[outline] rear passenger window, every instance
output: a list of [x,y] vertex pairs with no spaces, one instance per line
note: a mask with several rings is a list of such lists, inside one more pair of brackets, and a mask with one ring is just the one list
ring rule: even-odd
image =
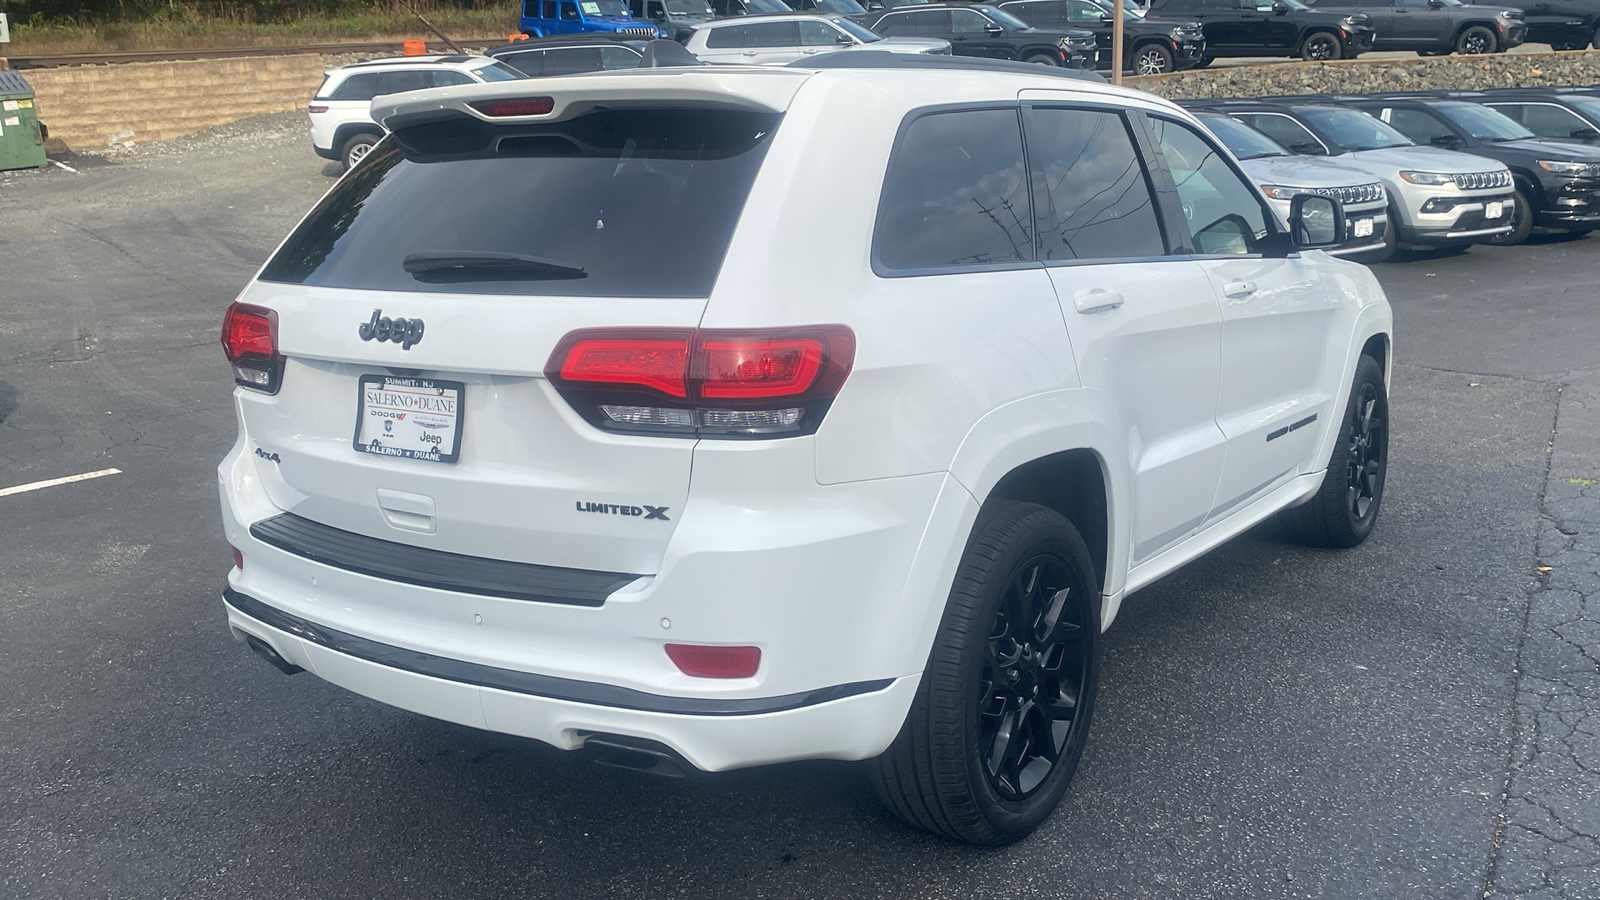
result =
[[877,260],[889,269],[921,269],[1006,263],[1033,259],[1031,215],[1017,108],[956,111],[926,115],[914,120],[901,135],[887,171],[873,245]]
[[1424,146],[1429,146],[1435,138],[1446,138],[1454,136],[1453,132],[1438,118],[1428,113],[1417,110],[1398,108],[1388,110],[1389,115],[1386,120],[1393,127],[1415,143]]
[[1303,148],[1322,146],[1319,140],[1306,128],[1287,116],[1277,115],[1244,115],[1235,116],[1250,126],[1290,149],[1300,153]]
[[543,74],[549,76],[600,71],[603,67],[600,46],[590,46],[553,49],[547,52],[544,64]]
[[375,73],[365,73],[351,76],[344,81],[333,93],[330,98],[334,100],[368,101],[373,99],[378,93],[378,83],[379,75]]
[[[1571,137],[1574,131],[1591,127],[1575,114],[1561,107],[1550,105],[1531,105],[1521,108],[1521,116],[1517,117],[1522,124],[1539,136],[1564,138]],[[1510,116],[1512,110],[1502,107],[1495,107]]]
[[500,59],[526,75],[536,77],[542,74],[545,51],[532,51],[503,55]]
[[462,72],[450,71],[434,71],[432,75],[433,87],[446,87],[463,85],[475,83],[471,77]]
[[1035,108],[1026,112],[1029,150],[1035,191],[1035,221],[1040,260],[1107,259],[1162,256],[1167,252],[1152,200],[1152,190],[1123,118],[1117,113],[1068,109]]

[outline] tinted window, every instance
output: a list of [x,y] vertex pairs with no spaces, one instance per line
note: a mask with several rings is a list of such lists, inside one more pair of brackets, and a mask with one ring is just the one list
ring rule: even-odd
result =
[[501,55],[497,57],[526,75],[536,77],[542,74],[543,59],[546,51],[528,51]]
[[1520,111],[1520,116],[1513,116],[1520,120],[1523,125],[1539,136],[1564,138],[1572,136],[1573,131],[1592,127],[1574,113],[1559,106],[1539,104],[1533,104],[1520,107],[1495,107],[1510,116],[1514,109]]
[[539,0],[525,0],[522,9],[522,16],[530,18],[537,18],[539,15]]
[[377,92],[379,96],[432,88],[434,72],[426,70],[402,70],[380,73],[378,81]]
[[379,73],[363,73],[350,76],[334,91],[330,98],[336,100],[372,100],[378,93]]
[[1320,131],[1326,134],[1345,151],[1357,151],[1410,145],[1409,140],[1393,128],[1374,117],[1352,109],[1318,106],[1308,106],[1297,109],[1298,114]]
[[1028,111],[1028,145],[1035,191],[1036,234],[1040,260],[1100,259],[1161,256],[1166,251],[1143,167],[1122,117],[1115,113],[1059,109],[1035,109]]
[[1223,115],[1202,115],[1199,120],[1236,157],[1242,160],[1286,156],[1290,155],[1288,150],[1263,134],[1239,121]]
[[1422,111],[1410,109],[1390,109],[1388,118],[1389,124],[1416,144],[1429,145],[1435,137],[1446,137],[1453,136],[1453,131],[1435,116]]
[[1030,2],[1012,3],[1004,4],[1001,8],[1036,27],[1061,24],[1063,20],[1064,4],[1047,0],[1030,0]]
[[797,21],[784,22],[773,22],[732,26],[712,30],[707,39],[707,48],[778,47],[797,46],[800,41]]
[[433,87],[447,87],[475,83],[472,77],[462,72],[454,71],[437,71],[432,74]]
[[902,134],[887,172],[875,235],[875,252],[881,264],[893,269],[907,269],[1000,263],[1031,259],[1030,211],[1017,109],[994,109],[931,114],[916,119]]
[[562,124],[498,126],[456,120],[408,129],[389,137],[329,192],[262,271],[263,280],[347,288],[508,294],[646,297],[703,297],[709,295],[746,198],[780,116],[699,108],[598,111]]
[[1521,140],[1536,137],[1533,133],[1498,111],[1473,103],[1449,103],[1438,105],[1439,112],[1454,125],[1479,140],[1492,141]]
[[599,46],[587,46],[552,49],[546,52],[543,74],[549,76],[599,71],[603,68]]
[[1206,255],[1261,253],[1264,238],[1269,234],[1268,220],[1258,189],[1241,178],[1231,167],[1217,148],[1193,129],[1177,122],[1151,117],[1149,121],[1156,134],[1158,145],[1170,171],[1197,253]]
[[960,34],[983,34],[991,23],[987,18],[970,9],[957,9],[949,11],[951,33]]
[[803,45],[810,46],[832,46],[838,44],[841,33],[826,22],[818,20],[799,23],[800,27],[800,40]]
[[1081,24],[1095,26],[1102,24],[1103,20],[1109,16],[1108,12],[1096,4],[1087,2],[1083,0],[1072,0],[1067,20],[1069,24]]
[[564,20],[573,21],[577,21],[580,19],[576,6],[569,0],[562,0],[559,5],[560,18]]
[[555,19],[557,16],[557,4],[556,0],[543,0],[542,5],[542,18],[549,19]]
[[1320,141],[1306,128],[1287,116],[1268,114],[1240,114],[1238,118],[1280,144],[1297,152],[1305,152],[1306,148],[1311,147],[1322,149]]
[[522,77],[523,73],[512,67],[497,61],[492,64],[484,66],[474,70],[474,74],[484,82],[494,82],[508,80],[514,80]]

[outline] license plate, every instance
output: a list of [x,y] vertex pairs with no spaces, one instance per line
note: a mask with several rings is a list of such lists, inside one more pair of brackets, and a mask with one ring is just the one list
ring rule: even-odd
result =
[[1503,212],[1503,201],[1495,201],[1486,203],[1485,214],[1486,218],[1493,219],[1499,218]]
[[1374,220],[1371,218],[1363,218],[1355,220],[1353,227],[1353,235],[1359,238],[1372,236],[1374,229]]
[[392,376],[366,375],[360,378],[357,419],[353,446],[356,451],[395,457],[449,463],[455,463],[459,456],[460,431],[464,383]]

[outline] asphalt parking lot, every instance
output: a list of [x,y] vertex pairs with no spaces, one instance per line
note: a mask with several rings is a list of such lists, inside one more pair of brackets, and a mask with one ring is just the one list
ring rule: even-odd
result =
[[[1063,807],[1035,836],[1002,851],[958,847],[904,827],[881,809],[855,766],[812,762],[676,782],[601,767],[538,744],[441,723],[367,701],[306,675],[286,679],[229,639],[219,597],[230,554],[219,530],[214,467],[234,438],[229,372],[216,338],[222,310],[296,219],[333,180],[295,113],[250,121],[133,155],[75,161],[76,168],[0,176],[0,697],[0,897],[1083,897],[1594,898],[1600,895],[1600,606],[1600,316],[1600,238],[1537,238],[1523,247],[1407,257],[1377,269],[1397,312],[1392,465],[1383,521],[1370,542],[1347,554],[1302,550],[1267,525],[1131,598],[1108,637],[1101,702],[1079,776]],[[7,496],[5,487],[112,468],[121,473]]]

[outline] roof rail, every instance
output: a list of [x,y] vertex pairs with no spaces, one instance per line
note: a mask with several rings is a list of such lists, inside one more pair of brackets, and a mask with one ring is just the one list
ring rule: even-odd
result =
[[887,51],[862,49],[833,52],[790,63],[787,67],[810,69],[921,69],[978,70],[1008,73],[1050,76],[1103,84],[1107,83],[1104,77],[1092,71],[1060,68],[1017,61],[936,55],[896,53]]

